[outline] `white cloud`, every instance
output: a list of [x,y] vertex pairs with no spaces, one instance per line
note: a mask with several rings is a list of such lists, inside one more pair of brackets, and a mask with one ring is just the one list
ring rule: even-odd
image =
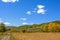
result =
[[20,0],[2,0],[2,2],[18,2]]
[[26,21],[28,19],[26,18],[20,18],[21,20]]
[[9,22],[5,22],[1,19],[3,18],[0,18],[0,23],[3,23],[7,26],[11,24]]
[[43,5],[37,5],[37,8],[32,9],[34,10],[28,11],[27,12],[28,16],[29,15],[33,13],[41,14],[45,14],[46,10],[45,11],[45,6]]
[[26,14],[30,15],[32,12],[31,11],[27,11]]
[[9,25],[11,23],[8,22],[4,22],[5,25]]
[[40,9],[44,8],[46,6],[41,5],[37,5],[37,8]]
[[23,22],[22,25],[32,25],[34,23]]
[[46,10],[44,8],[46,7],[42,5],[37,5],[37,9],[38,7],[37,12],[39,14],[45,14]]
[[45,14],[46,10],[42,9],[38,9],[37,12],[39,14]]
[[27,22],[23,22],[22,25],[28,25],[28,23]]

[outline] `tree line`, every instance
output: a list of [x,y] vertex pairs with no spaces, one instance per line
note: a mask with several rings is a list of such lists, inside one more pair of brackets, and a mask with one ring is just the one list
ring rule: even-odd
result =
[[45,23],[41,24],[37,24],[29,25],[24,25],[16,27],[14,26],[10,26],[7,30],[7,28],[4,23],[0,23],[0,32],[4,32],[8,31],[15,32],[25,33],[26,32],[30,33],[31,31],[31,33],[34,32],[60,32],[60,21],[54,21],[52,22]]

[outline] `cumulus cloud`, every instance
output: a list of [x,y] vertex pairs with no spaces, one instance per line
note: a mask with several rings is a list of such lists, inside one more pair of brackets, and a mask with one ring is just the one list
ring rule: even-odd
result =
[[23,22],[22,25],[32,25],[34,23]]
[[46,7],[42,5],[37,5],[37,9],[38,7],[37,12],[39,14],[45,14],[46,10],[44,8]]
[[47,10],[41,9],[37,10],[37,13],[40,14],[45,14],[45,11]]
[[41,5],[37,5],[37,8],[41,9],[45,7],[46,6]]
[[22,25],[28,25],[28,23],[27,22],[23,22]]
[[31,11],[27,11],[26,14],[30,15],[31,13]]
[[9,25],[11,23],[8,22],[4,22],[5,25]]
[[28,19],[26,18],[20,18],[21,20],[26,21]]
[[4,23],[6,26],[9,25],[11,24],[9,22],[5,22],[1,19],[3,18],[0,18],[0,23]]
[[28,16],[29,15],[33,13],[41,14],[45,14],[46,13],[45,6],[43,5],[36,5],[38,6],[34,9],[30,11],[27,11]]
[[18,2],[20,0],[2,0],[2,2]]

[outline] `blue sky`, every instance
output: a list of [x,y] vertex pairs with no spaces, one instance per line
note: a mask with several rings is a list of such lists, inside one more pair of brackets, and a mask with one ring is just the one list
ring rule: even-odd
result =
[[8,25],[12,26],[10,25],[17,26],[25,24],[39,24],[52,21],[56,20],[60,20],[60,0],[8,0],[10,1],[6,0],[0,0],[0,22],[4,22],[7,26]]

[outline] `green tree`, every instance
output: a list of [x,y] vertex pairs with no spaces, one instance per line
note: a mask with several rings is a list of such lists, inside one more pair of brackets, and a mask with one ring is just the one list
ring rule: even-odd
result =
[[0,24],[0,32],[5,32],[6,31],[5,24],[1,23]]

